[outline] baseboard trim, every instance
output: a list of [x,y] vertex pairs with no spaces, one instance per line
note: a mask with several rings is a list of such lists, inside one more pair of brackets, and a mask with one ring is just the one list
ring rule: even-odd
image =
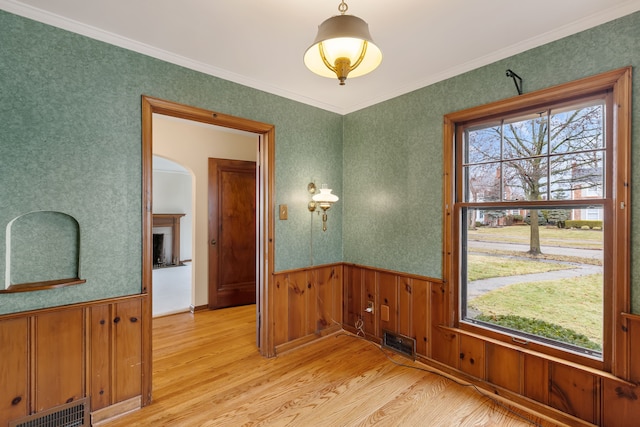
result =
[[114,404],[102,409],[97,410],[91,413],[91,424],[93,427],[97,427],[117,417],[119,417],[129,413],[140,409],[142,405],[142,396],[136,396],[136,397]]
[[341,325],[335,324],[322,330],[317,333],[308,335],[297,339],[292,341],[287,342],[280,345],[276,346],[276,354],[281,355],[292,350],[294,350],[309,344],[325,337],[331,335],[335,334],[343,330]]
[[189,310],[192,314],[196,312],[196,311],[200,311],[208,309],[208,305],[201,305],[197,306],[191,305],[189,306]]

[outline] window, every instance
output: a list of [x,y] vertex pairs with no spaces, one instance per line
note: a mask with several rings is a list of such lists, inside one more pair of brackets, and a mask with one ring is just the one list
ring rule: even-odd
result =
[[614,77],[602,83],[603,75],[490,105],[445,116],[446,219],[445,228],[445,279],[452,284],[455,326],[529,348],[610,370],[616,337],[611,331],[621,308],[629,303],[628,278],[628,239],[618,233],[630,226],[625,204],[628,199],[628,135],[619,131],[629,125],[620,114],[619,90]]

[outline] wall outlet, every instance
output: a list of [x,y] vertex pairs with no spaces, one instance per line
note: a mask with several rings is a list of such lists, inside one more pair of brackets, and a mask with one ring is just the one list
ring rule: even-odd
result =
[[372,301],[368,301],[367,304],[367,308],[366,306],[365,312],[373,314],[374,312],[374,302]]

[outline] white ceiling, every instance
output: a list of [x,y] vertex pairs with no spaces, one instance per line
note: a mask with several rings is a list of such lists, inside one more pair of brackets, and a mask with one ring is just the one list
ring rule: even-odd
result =
[[1,9],[248,86],[341,114],[345,114],[414,90],[639,10],[640,0],[386,0],[347,0],[348,12],[367,21],[373,38],[383,51],[383,63],[370,75],[346,80],[346,86],[339,86],[337,80],[317,76],[306,69],[302,60],[303,53],[315,37],[318,24],[337,13],[340,0],[223,0],[0,0]]

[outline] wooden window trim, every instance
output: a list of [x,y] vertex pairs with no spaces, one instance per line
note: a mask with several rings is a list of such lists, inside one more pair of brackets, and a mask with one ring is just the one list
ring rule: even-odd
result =
[[[616,142],[613,153],[612,188],[611,200],[614,206],[614,215],[609,222],[613,235],[611,276],[615,284],[609,297],[612,307],[605,307],[603,361],[595,361],[585,357],[562,352],[560,356],[567,360],[604,370],[624,379],[629,378],[631,356],[629,352],[630,346],[626,334],[628,318],[622,315],[630,312],[630,229],[631,105],[632,67],[626,67],[511,98],[445,115],[443,119],[443,152],[444,156],[443,179],[443,280],[445,284],[445,302],[448,314],[444,326],[477,330],[482,335],[506,341],[507,337],[492,333],[488,334],[483,328],[474,328],[460,324],[459,267],[458,262],[460,254],[459,210],[456,206],[456,164],[455,142],[457,126],[470,121],[514,113],[518,111],[577,98],[610,89],[613,99],[613,137]],[[549,354],[549,347],[544,347],[545,353]]]

